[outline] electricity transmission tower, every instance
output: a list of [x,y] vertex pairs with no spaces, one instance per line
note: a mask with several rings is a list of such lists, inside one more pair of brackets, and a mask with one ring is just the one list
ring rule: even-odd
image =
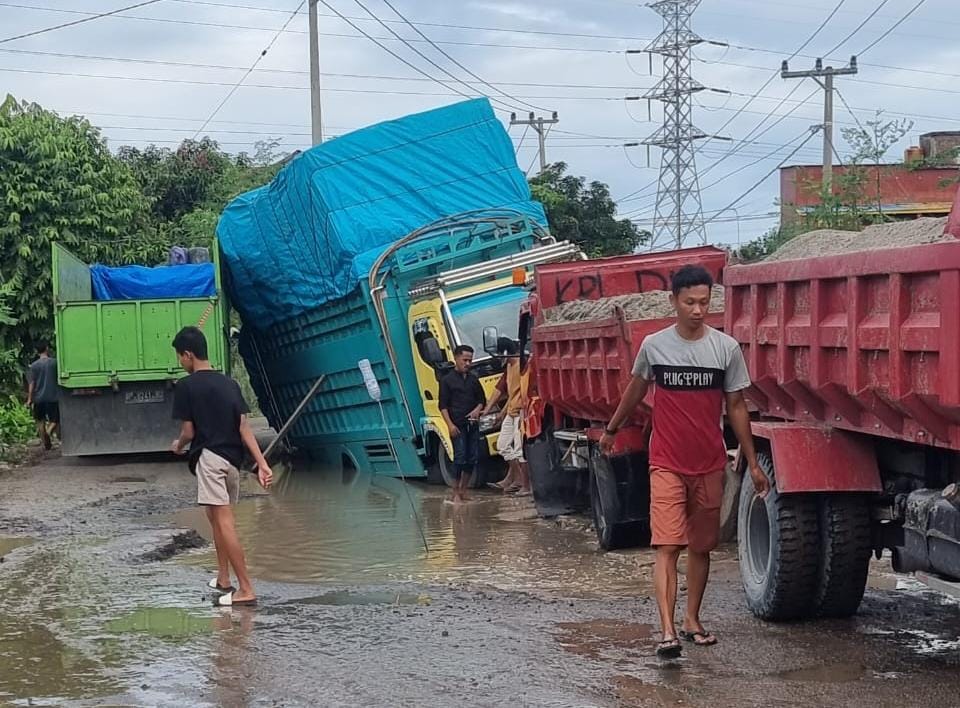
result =
[[691,77],[691,48],[705,41],[691,30],[691,16],[702,0],[660,0],[647,5],[663,18],[663,32],[646,47],[645,52],[663,56],[663,78],[642,97],[663,102],[663,124],[642,144],[661,148],[662,152],[651,248],[655,250],[668,247],[681,248],[686,242],[705,243],[706,238],[695,158],[695,141],[711,137],[695,127],[692,120],[693,95],[707,88]]

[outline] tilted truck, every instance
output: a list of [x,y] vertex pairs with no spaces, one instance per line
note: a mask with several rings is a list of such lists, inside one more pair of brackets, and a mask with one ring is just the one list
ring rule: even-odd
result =
[[[527,413],[527,442],[525,448],[537,511],[544,517],[589,510],[601,547],[606,550],[649,544],[649,490],[647,452],[650,429],[649,408],[639,408],[616,435],[614,455],[600,456],[597,444],[631,376],[631,368],[643,338],[672,324],[667,292],[672,274],[686,264],[703,265],[717,282],[721,280],[727,260],[725,251],[710,246],[663,253],[644,254],[536,266],[533,293],[519,320],[520,342],[529,352],[531,406]],[[706,320],[712,327],[723,328],[723,307],[714,307]],[[551,315],[572,306],[581,312],[572,318]],[[501,331],[489,327],[486,345],[491,348]]]
[[[61,245],[54,244],[52,265],[55,330],[55,351],[58,362],[59,399],[63,455],[74,456],[167,451],[179,428],[172,418],[173,390],[176,381],[184,375],[171,344],[181,326],[200,326],[207,338],[211,365],[218,370],[227,370],[229,354],[228,337],[223,326],[227,319],[221,291],[216,244],[211,250],[214,262],[200,269],[178,266],[140,271],[149,280],[161,276],[166,292],[202,292],[206,295],[163,296],[129,299],[96,299],[92,273],[110,273],[82,262]],[[136,277],[126,284],[134,290],[118,294],[130,298],[144,283]],[[189,272],[181,282],[178,274]]]
[[[361,470],[389,476],[428,477],[452,483],[452,444],[439,410],[439,379],[453,367],[453,348],[466,343],[475,348],[474,368],[489,395],[502,372],[500,359],[484,355],[482,332],[489,323],[516,324],[516,313],[526,293],[512,285],[515,269],[578,256],[575,245],[555,242],[546,229],[542,207],[533,201],[508,137],[486,100],[475,100],[373,126],[332,140],[295,157],[269,186],[239,198],[223,213],[218,230],[227,260],[231,300],[242,316],[241,350],[262,408],[275,428],[287,419],[322,375],[324,381],[291,431],[292,442],[334,473]],[[368,360],[380,388],[380,402],[370,398],[358,362]],[[486,458],[495,453],[496,422],[482,421]]]
[[[732,267],[725,272],[726,300],[725,329],[741,344],[753,384],[745,394],[761,414],[753,426],[761,466],[774,483],[766,500],[755,495],[750,475],[743,476],[738,525],[740,568],[748,604],[756,616],[771,620],[850,615],[856,611],[864,593],[871,553],[890,552],[895,571],[917,571],[919,577],[938,589],[958,594],[960,573],[960,239],[960,209],[960,193],[946,235],[940,242],[879,250],[866,250]],[[917,230],[920,221],[881,228]]]
[[[327,376],[309,416],[309,424],[299,431],[298,444],[329,470],[365,470],[386,476],[427,477],[453,485],[452,443],[439,409],[439,379],[453,369],[453,349],[461,343],[475,347],[473,370],[489,395],[503,371],[500,359],[485,355],[481,346],[484,326],[490,322],[515,323],[517,309],[527,295],[513,285],[514,270],[569,256],[578,250],[568,243],[557,243],[544,230],[522,214],[469,214],[428,226],[386,251],[371,269],[368,278],[347,295],[289,321],[250,335],[248,342],[269,383],[268,399],[282,406],[293,406],[320,373]],[[381,404],[371,400],[358,367],[359,359],[368,359],[381,389]],[[485,440],[481,453],[487,459],[496,454],[497,429],[494,420],[480,421]],[[483,480],[484,464],[474,484]]]

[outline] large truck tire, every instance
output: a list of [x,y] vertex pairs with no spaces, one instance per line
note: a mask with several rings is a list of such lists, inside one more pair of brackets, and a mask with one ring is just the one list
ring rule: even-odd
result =
[[[648,514],[649,502],[649,491],[635,488],[637,483],[630,478],[637,472],[627,469],[616,470],[610,458],[601,454],[597,446],[592,446],[590,457],[590,495],[592,519],[600,547],[605,551],[649,545],[650,539],[650,530]],[[638,504],[640,495],[644,497],[642,503]],[[625,460],[620,461],[626,467],[629,463]]]
[[821,546],[816,497],[803,494],[781,495],[776,489],[773,464],[769,453],[761,452],[757,455],[759,465],[770,481],[772,487],[765,498],[757,497],[752,477],[744,474],[740,498],[738,524],[738,546],[739,564],[748,607],[755,616],[766,620],[779,621],[808,618],[815,614],[815,599],[819,577]]
[[869,507],[865,498],[856,494],[830,494],[821,496],[818,500],[819,523],[822,555],[815,604],[816,613],[822,617],[841,618],[855,614],[862,600],[867,581],[872,545]]

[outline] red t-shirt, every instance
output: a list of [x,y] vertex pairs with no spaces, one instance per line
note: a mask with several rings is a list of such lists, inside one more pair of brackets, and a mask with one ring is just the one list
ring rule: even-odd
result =
[[649,465],[690,475],[703,474],[723,469],[727,460],[721,422],[725,393],[740,391],[750,386],[749,375],[738,343],[726,334],[709,327],[699,340],[687,340],[678,335],[675,325],[644,338],[634,364],[633,375],[655,382],[652,418],[653,431],[650,444]]

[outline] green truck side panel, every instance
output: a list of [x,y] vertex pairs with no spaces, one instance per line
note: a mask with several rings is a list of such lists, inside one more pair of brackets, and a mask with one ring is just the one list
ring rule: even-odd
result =
[[[224,325],[225,313],[219,297],[116,301],[92,301],[89,268],[62,247],[55,244],[53,266],[56,342],[60,385],[69,389],[106,387],[121,382],[149,382],[175,379],[183,375],[171,343],[179,328],[190,325],[200,326],[207,336],[211,364],[218,369],[225,369],[228,350]],[[219,255],[214,244],[215,266],[219,271]]]

